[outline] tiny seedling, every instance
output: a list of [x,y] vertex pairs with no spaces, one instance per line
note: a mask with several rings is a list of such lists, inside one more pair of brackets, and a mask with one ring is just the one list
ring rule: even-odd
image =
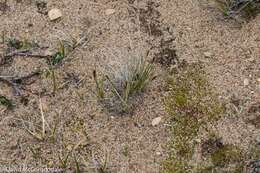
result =
[[60,43],[59,51],[52,56],[52,58],[51,62],[53,66],[54,66],[60,63],[65,57],[65,47],[63,42],[61,41],[60,41],[59,45]]
[[50,66],[47,70],[46,77],[50,76],[52,81],[53,88],[52,92],[54,96],[58,89],[57,79],[56,81],[56,79],[55,66],[59,64],[65,57],[65,47],[63,42],[61,40],[59,43],[59,48],[58,52],[55,53],[51,58]]
[[10,48],[21,49],[23,46],[23,42],[15,38],[11,38],[7,40],[7,46]]
[[10,109],[14,106],[13,105],[12,101],[8,99],[4,96],[0,95],[0,105],[2,105],[8,108],[9,109]]
[[[20,49],[25,50],[27,50],[34,47],[39,47],[39,46],[36,42],[27,40],[28,39],[22,40],[21,40],[14,38],[9,38],[6,40],[7,44],[7,46],[9,49],[13,49],[22,50]],[[5,36],[2,36],[3,44],[5,41]]]

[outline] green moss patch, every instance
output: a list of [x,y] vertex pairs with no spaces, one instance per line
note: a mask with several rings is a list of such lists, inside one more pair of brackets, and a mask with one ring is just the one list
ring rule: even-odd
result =
[[[164,172],[171,173],[200,172],[194,164],[192,164],[195,152],[195,148],[199,143],[195,141],[201,128],[206,127],[207,123],[213,122],[219,119],[224,112],[224,108],[217,98],[207,80],[207,78],[202,66],[198,64],[191,64],[183,67],[173,72],[167,81],[168,96],[165,99],[165,107],[170,116],[172,124],[171,129],[172,139],[169,145],[170,151],[169,156],[163,163]],[[222,150],[223,146],[218,147],[211,151],[212,155],[212,159],[214,159],[214,164],[219,165],[229,159],[229,155],[222,154],[227,150]],[[209,171],[213,169],[206,167]],[[230,159],[235,161],[235,158]]]

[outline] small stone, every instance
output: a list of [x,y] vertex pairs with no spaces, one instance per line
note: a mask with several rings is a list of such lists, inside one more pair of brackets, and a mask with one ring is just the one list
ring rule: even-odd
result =
[[260,78],[258,78],[257,81],[258,84],[260,84]]
[[202,141],[201,139],[197,138],[196,137],[195,142],[196,142],[200,144]]
[[205,59],[206,58],[210,58],[214,55],[210,52],[204,52]]
[[117,11],[113,9],[108,9],[106,10],[105,11],[106,16],[107,15],[111,15],[115,13]]
[[260,145],[260,138],[259,135],[256,139],[257,145]]
[[62,13],[59,9],[55,8],[53,9],[51,9],[48,13],[48,15],[51,21],[53,21],[62,17]]
[[152,126],[156,126],[157,125],[161,122],[162,118],[163,117],[158,117],[152,120]]
[[161,152],[156,152],[157,157],[158,156],[161,156]]
[[245,78],[247,79],[244,79],[244,86],[248,86],[249,84],[249,79]]

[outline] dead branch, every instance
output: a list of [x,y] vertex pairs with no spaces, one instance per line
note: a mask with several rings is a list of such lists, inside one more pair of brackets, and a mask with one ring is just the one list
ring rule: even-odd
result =
[[7,54],[3,56],[6,58],[8,58],[16,56],[29,57],[40,58],[47,59],[45,58],[49,58],[52,56],[50,55],[44,55],[38,54],[34,54],[28,50],[18,50],[20,51],[15,51]]
[[33,78],[31,77],[39,76],[41,73],[41,71],[36,71],[28,75],[20,77],[8,76],[0,76],[0,82],[5,83],[13,88],[14,92],[14,95],[19,96],[21,95],[21,92],[19,87],[17,86],[19,85],[26,84],[24,85],[29,85],[33,83],[35,81],[33,81],[29,83],[26,82],[26,80]]

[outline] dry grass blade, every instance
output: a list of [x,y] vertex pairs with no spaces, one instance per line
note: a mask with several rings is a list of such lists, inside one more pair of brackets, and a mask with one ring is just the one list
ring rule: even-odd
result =
[[19,85],[26,84],[24,85],[29,85],[35,81],[30,82],[26,82],[27,80],[40,75],[41,73],[42,72],[38,70],[38,71],[33,72],[28,75],[20,77],[10,76],[0,76],[0,82],[1,82],[5,83],[13,88],[14,92],[14,94],[18,96],[21,95],[21,92],[18,86]]
[[[41,99],[40,98],[39,103],[40,101],[39,106],[41,117],[41,127],[38,127],[38,130],[36,129],[35,128],[36,125],[35,125],[31,123],[34,127],[35,130],[30,130],[30,129],[26,127],[25,122],[24,120],[21,120],[25,130],[31,135],[37,139],[37,140],[41,141],[45,140],[46,136],[45,134],[46,132],[46,128],[47,122],[46,122],[43,110]],[[40,128],[42,129],[39,129]]]
[[98,80],[100,79],[98,79],[96,70],[94,70],[93,73],[93,77],[95,81],[96,85],[97,92],[97,96],[101,99],[103,99],[105,96],[104,81],[103,79]]
[[116,87],[112,81],[109,77],[109,76],[106,75],[106,78],[111,86],[112,90],[113,93],[119,98],[122,103],[124,107],[124,110],[128,109],[128,104],[127,103],[123,98],[118,91]]
[[42,102],[40,98],[39,100],[39,104],[40,102],[39,106],[41,114],[42,124],[42,138],[45,138],[45,125],[46,123],[43,111]]

